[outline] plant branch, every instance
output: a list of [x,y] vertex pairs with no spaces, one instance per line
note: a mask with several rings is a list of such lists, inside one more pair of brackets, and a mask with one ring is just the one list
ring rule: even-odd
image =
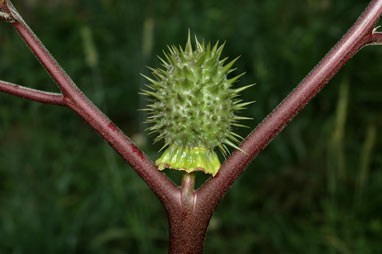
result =
[[17,30],[21,36],[59,87],[64,98],[65,104],[76,112],[108,142],[132,167],[144,180],[148,185],[156,194],[168,211],[179,199],[179,188],[173,183],[163,174],[159,172],[157,168],[149,158],[138,148],[133,143],[117,126],[94,105],[80,90],[57,62],[21,17],[9,0],[0,1],[0,7],[1,13],[12,16],[14,20],[12,24]]
[[64,99],[63,95],[59,93],[55,93],[47,92],[17,85],[15,84],[3,81],[0,80],[0,91],[20,97],[34,101],[35,101],[47,104],[58,105],[65,105]]
[[283,100],[264,121],[260,123],[256,129],[243,141],[240,147],[247,155],[239,151],[235,151],[223,164],[215,177],[211,177],[197,192],[198,200],[196,209],[207,209],[211,215],[217,205],[229,188],[249,164],[271,141],[304,107],[328,82],[343,65],[361,48],[369,43],[371,38],[372,41],[380,41],[380,33],[373,33],[373,29],[382,12],[382,0],[372,0],[368,7],[352,27],[345,35],[303,81]]

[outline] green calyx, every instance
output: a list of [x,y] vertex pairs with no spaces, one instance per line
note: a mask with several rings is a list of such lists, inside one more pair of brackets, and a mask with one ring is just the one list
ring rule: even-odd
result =
[[195,37],[195,50],[191,46],[190,33],[185,48],[171,46],[168,53],[164,52],[165,60],[160,58],[163,68],[151,69],[154,78],[144,77],[151,82],[147,86],[149,90],[143,90],[142,94],[149,97],[150,103],[144,110],[148,111],[149,116],[146,122],[153,125],[147,129],[153,134],[157,134],[155,142],[164,140],[166,150],[156,163],[160,170],[167,168],[183,170],[187,172],[200,171],[215,175],[221,166],[214,149],[218,148],[225,157],[229,152],[227,145],[240,150],[237,146],[241,137],[232,131],[234,127],[243,127],[238,121],[252,119],[246,117],[238,116],[237,113],[245,108],[250,102],[243,102],[239,97],[240,92],[253,85],[236,88],[231,87],[243,74],[238,75],[232,78],[226,76],[233,71],[232,67],[238,58],[226,64],[226,58],[219,60],[224,46],[217,43],[212,47],[199,42]]
[[211,174],[215,176],[218,171],[220,167],[220,162],[217,155],[213,150],[207,149],[203,147],[180,147],[176,145],[170,145],[165,151],[161,157],[156,161],[159,170],[163,170],[166,168],[170,168],[179,170],[183,170],[189,173],[196,171],[202,171]]

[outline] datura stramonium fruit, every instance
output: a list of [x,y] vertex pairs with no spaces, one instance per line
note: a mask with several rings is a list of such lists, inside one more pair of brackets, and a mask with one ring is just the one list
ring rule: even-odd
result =
[[211,47],[210,43],[206,46],[195,38],[195,49],[191,46],[190,33],[185,48],[172,46],[167,48],[169,53],[163,52],[166,60],[160,58],[163,68],[154,69],[149,67],[155,77],[151,78],[144,76],[150,83],[147,90],[143,90],[142,94],[149,97],[150,104],[144,110],[148,111],[149,116],[146,122],[152,124],[148,129],[150,133],[157,134],[155,141],[165,140],[163,148],[167,148],[162,156],[155,162],[159,169],[171,168],[188,172],[201,171],[215,176],[220,168],[220,162],[214,148],[218,148],[225,157],[229,152],[227,145],[240,150],[237,146],[241,137],[232,131],[234,127],[246,127],[238,123],[241,120],[248,120],[252,118],[238,116],[237,113],[253,102],[244,102],[239,98],[239,93],[252,85],[233,89],[233,85],[244,73],[231,78],[226,76],[236,69],[232,68],[238,57],[225,65],[227,58],[220,60],[224,44],[217,43]]

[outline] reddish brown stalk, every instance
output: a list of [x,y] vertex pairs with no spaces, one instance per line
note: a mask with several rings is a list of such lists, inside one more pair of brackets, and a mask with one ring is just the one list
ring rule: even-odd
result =
[[156,194],[166,209],[168,214],[170,230],[170,253],[202,253],[204,238],[209,221],[219,202],[230,187],[249,164],[268,144],[328,82],[343,65],[364,46],[382,43],[382,34],[373,29],[382,12],[382,0],[373,0],[354,25],[314,69],[242,143],[240,147],[247,155],[238,151],[234,152],[223,164],[216,176],[210,179],[198,190],[194,192],[194,176],[190,174],[184,174],[181,189],[173,184],[164,174],[160,173],[152,162],[133,144],[131,140],[86,97],[79,89],[34,34],[8,0],[0,0],[0,19],[13,24],[32,51],[52,77],[63,94],[52,93],[26,88],[0,80],[0,91],[28,99],[44,103],[67,106],[83,117],[132,167],[145,181]]
[[53,93],[42,91],[21,86],[11,83],[3,81],[0,80],[0,91],[30,100],[48,104],[59,105],[65,105],[64,100],[64,96],[63,98],[62,94],[57,93]]

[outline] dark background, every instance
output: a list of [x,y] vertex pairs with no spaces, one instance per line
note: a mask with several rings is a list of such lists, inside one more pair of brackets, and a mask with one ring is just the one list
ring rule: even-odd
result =
[[[145,82],[139,73],[149,74],[146,66],[160,67],[157,57],[168,44],[185,45],[188,30],[207,41],[227,41],[223,55],[233,58],[241,54],[236,73],[247,72],[238,85],[258,83],[243,94],[245,100],[257,100],[245,113],[255,119],[248,124],[252,129],[294,88],[342,36],[368,4],[366,0],[293,0],[184,1],[64,0],[13,0],[16,7],[47,47],[87,95],[154,160],[161,145],[151,145],[153,140],[144,131],[144,117],[137,109],[143,107],[145,102],[137,93]],[[382,167],[382,108],[382,47],[366,47],[347,63],[331,82],[254,161],[233,186],[218,207],[207,232],[205,253],[381,253]],[[40,104],[0,93],[0,253],[166,253],[168,233],[166,214],[155,196],[133,170],[78,116],[67,108]],[[10,24],[0,23],[0,79],[39,89],[58,91],[53,82],[32,55]],[[180,173],[167,171],[174,181],[179,181]],[[199,184],[206,176],[198,173]],[[238,130],[244,137],[250,130]]]

